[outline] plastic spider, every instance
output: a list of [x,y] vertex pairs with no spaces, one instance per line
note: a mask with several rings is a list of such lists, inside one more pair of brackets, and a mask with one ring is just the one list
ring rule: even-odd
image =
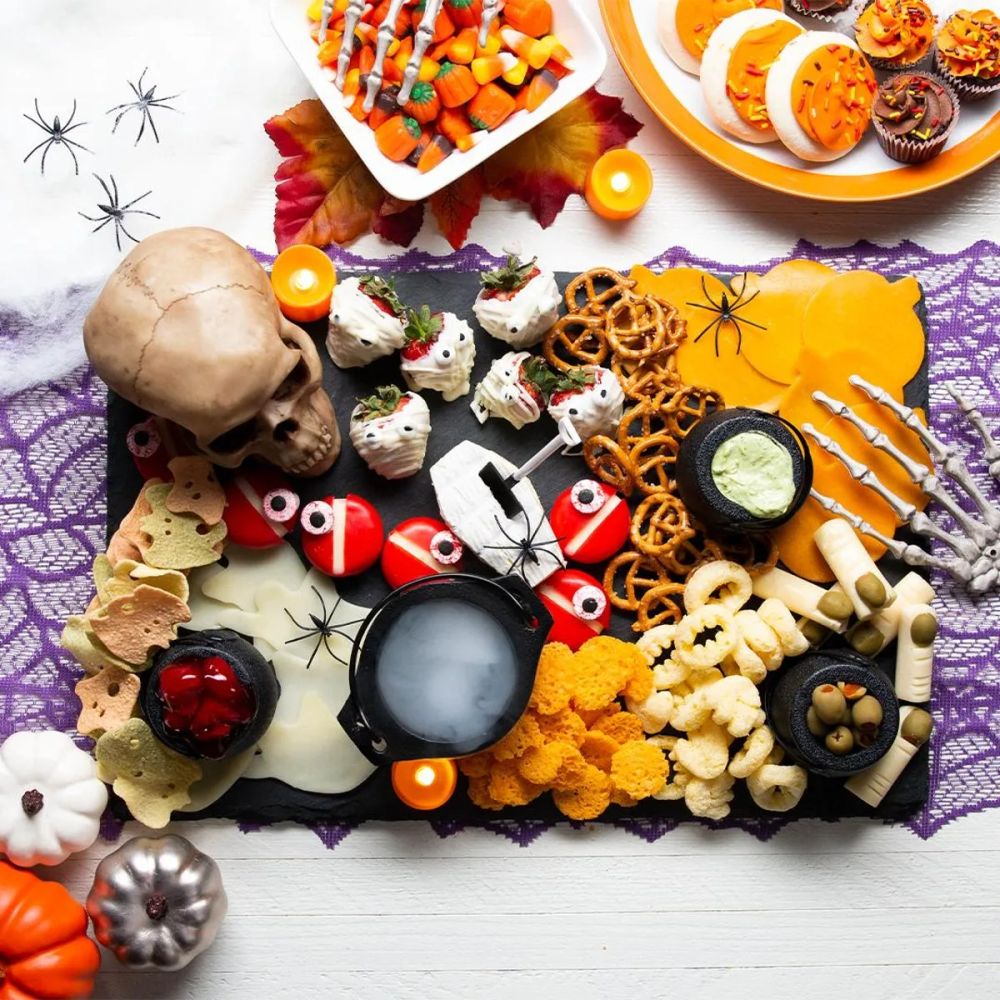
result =
[[124,205],[119,205],[119,196],[116,182],[112,174],[110,178],[111,188],[100,176],[94,174],[104,191],[108,199],[108,204],[98,203],[97,207],[102,214],[97,217],[92,217],[82,212],[78,212],[83,218],[99,224],[91,231],[95,233],[110,223],[114,223],[117,250],[121,250],[120,236],[122,232],[133,242],[139,242],[127,229],[124,224],[124,216],[128,214],[143,214],[159,220],[159,215],[148,211],[131,207],[149,195],[152,191],[148,191]]
[[510,572],[522,572],[528,560],[537,565],[540,563],[539,553],[549,555],[559,568],[563,565],[558,554],[549,550],[547,546],[555,545],[558,549],[560,539],[554,539],[543,542],[536,542],[535,540],[540,530],[546,523],[545,519],[541,518],[536,526],[532,529],[528,521],[529,534],[519,540],[511,536],[504,528],[498,516],[494,515],[498,529],[511,544],[507,545],[485,545],[484,549],[508,551],[517,553],[509,568]]
[[141,115],[141,124],[134,145],[138,145],[148,122],[157,144],[160,141],[152,114],[152,109],[160,108],[177,112],[178,110],[165,102],[177,98],[178,94],[162,97],[155,97],[156,84],[152,86],[147,90],[143,90],[143,79],[149,67],[145,67],[137,83],[127,82],[138,100],[121,104],[108,110],[106,114],[118,113],[111,132],[115,133],[123,118],[132,110],[138,110]]
[[41,172],[44,176],[44,167],[48,151],[55,145],[64,146],[73,158],[76,176],[79,172],[78,160],[73,147],[86,151],[91,152],[87,147],[67,137],[68,133],[88,123],[84,122],[73,124],[77,109],[77,103],[74,98],[72,113],[64,125],[56,114],[49,125],[41,114],[37,97],[34,102],[37,118],[23,112],[23,117],[30,121],[47,133],[48,137],[32,149],[24,158],[25,164],[35,152],[44,147],[41,159]]
[[286,641],[285,645],[316,637],[316,643],[306,665],[306,669],[310,668],[321,645],[325,647],[328,654],[342,664],[347,665],[346,661],[332,650],[329,643],[331,637],[338,636],[353,644],[354,636],[348,635],[345,629],[351,626],[361,624],[364,618],[332,625],[333,619],[342,601],[340,595],[328,613],[322,593],[313,585],[311,588],[320,602],[321,615],[310,614],[311,628],[298,622],[288,609],[284,609],[286,614],[296,628],[304,633]]
[[708,304],[687,301],[687,305],[718,314],[694,339],[695,344],[710,330],[714,327],[714,349],[716,358],[720,356],[719,343],[720,332],[725,323],[732,323],[738,335],[736,354],[741,352],[743,334],[742,323],[761,330],[766,330],[765,326],[737,315],[737,310],[745,307],[757,297],[759,289],[745,298],[746,288],[746,275],[744,274],[741,288],[736,298],[730,301],[727,292],[722,292],[720,302],[716,302],[708,291],[704,276],[701,280],[702,291]]

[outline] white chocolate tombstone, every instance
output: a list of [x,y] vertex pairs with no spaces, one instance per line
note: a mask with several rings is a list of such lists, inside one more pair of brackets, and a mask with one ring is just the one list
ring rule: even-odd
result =
[[245,249],[220,232],[204,228],[184,228],[163,231],[141,241],[110,276],[84,323],[84,345],[96,372],[114,391],[131,402],[186,429],[214,464],[233,469],[250,456],[260,457],[293,475],[316,476],[328,470],[340,452],[340,437],[330,399],[323,388],[320,358],[310,336],[282,316],[266,273]]

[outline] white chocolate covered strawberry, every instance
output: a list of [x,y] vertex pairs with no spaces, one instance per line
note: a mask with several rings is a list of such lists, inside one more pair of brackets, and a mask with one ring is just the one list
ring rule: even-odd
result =
[[403,316],[405,311],[390,280],[370,275],[360,278],[349,278],[337,284],[333,292],[328,334],[326,344],[332,360],[341,368],[361,367],[402,347],[405,340]]
[[553,274],[536,266],[536,257],[523,264],[516,254],[509,254],[505,266],[481,274],[482,288],[473,306],[474,313],[481,326],[492,336],[509,344],[517,350],[536,345],[557,319],[561,298]]
[[557,422],[568,415],[581,439],[585,440],[595,435],[612,433],[617,427],[622,416],[625,400],[624,393],[616,375],[609,369],[594,365],[572,368],[562,374],[561,385],[553,390],[548,400],[548,412]]
[[471,407],[480,424],[492,417],[505,419],[518,429],[539,419],[546,404],[547,387],[553,375],[545,361],[526,352],[508,352],[492,364],[487,374],[477,387]]
[[440,391],[445,401],[452,401],[469,392],[471,371],[474,365],[476,351],[472,330],[466,322],[449,312],[433,313],[425,304],[419,311],[409,310],[401,356],[401,370],[408,387],[413,390],[428,389]]
[[379,386],[373,395],[361,400],[352,412],[349,433],[351,441],[358,453],[372,471],[386,479],[394,480],[412,476],[422,467],[426,453],[428,439],[431,429],[430,414],[426,402],[417,394],[410,392],[404,393],[394,385]]

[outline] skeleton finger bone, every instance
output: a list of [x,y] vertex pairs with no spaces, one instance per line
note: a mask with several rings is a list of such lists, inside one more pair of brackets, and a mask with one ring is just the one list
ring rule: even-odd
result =
[[[353,51],[355,31],[361,19],[370,6],[365,4],[364,0],[351,0],[344,13],[344,22],[341,46],[338,56],[337,71],[335,81],[336,87],[342,91]],[[324,13],[325,21],[321,23],[321,30],[320,41],[324,40],[329,18],[324,6]]]
[[993,437],[982,414],[977,407],[964,397],[953,383],[946,383],[946,388],[965,417],[982,438],[986,450],[983,456],[989,464],[989,471],[991,476],[996,479],[1000,479],[1000,445]]
[[485,46],[488,40],[491,25],[499,14],[499,0],[484,0],[481,18],[480,30],[478,37],[478,44],[480,47]]
[[374,61],[368,76],[366,95],[362,109],[367,113],[372,111],[383,81],[384,69],[384,63],[390,46],[395,37],[395,25],[404,0],[392,0],[385,16],[377,31],[377,43]]
[[433,36],[435,23],[442,6],[444,0],[427,0],[424,15],[415,33],[413,50],[404,72],[403,78],[397,98],[397,102],[401,107],[409,101],[413,87],[418,78],[420,65]]

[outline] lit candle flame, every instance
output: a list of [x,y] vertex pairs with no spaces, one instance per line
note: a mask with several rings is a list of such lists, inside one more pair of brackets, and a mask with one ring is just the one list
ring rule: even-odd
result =
[[416,783],[424,787],[429,787],[435,782],[435,773],[432,767],[425,765],[418,768],[414,774],[414,779]]
[[609,183],[612,190],[618,194],[622,194],[628,191],[632,185],[632,180],[629,174],[623,171],[618,171],[611,176]]
[[289,279],[289,283],[292,288],[298,292],[303,293],[313,290],[319,284],[319,279],[315,272],[305,268],[300,268],[292,273]]

